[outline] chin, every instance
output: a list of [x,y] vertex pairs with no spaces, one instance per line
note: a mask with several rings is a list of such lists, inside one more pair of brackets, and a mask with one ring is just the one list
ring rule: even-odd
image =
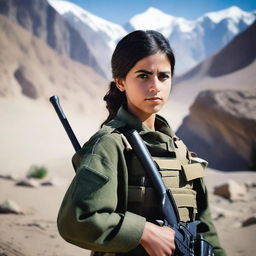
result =
[[161,107],[155,107],[149,111],[148,110],[148,114],[156,114],[163,108]]
[[154,114],[155,113],[159,112],[162,108],[164,106],[160,105],[162,106],[157,105],[159,106],[155,106],[153,109]]

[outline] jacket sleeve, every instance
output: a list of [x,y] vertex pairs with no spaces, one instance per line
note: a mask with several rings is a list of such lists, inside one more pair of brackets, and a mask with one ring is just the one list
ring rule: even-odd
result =
[[117,178],[123,176],[119,173],[126,171],[124,156],[119,144],[109,136],[104,136],[99,139],[90,147],[83,152],[78,166],[76,174],[64,198],[59,212],[57,221],[59,232],[65,240],[80,247],[95,251],[114,252],[126,252],[134,248],[138,245],[141,238],[146,220],[142,217],[125,210],[125,206],[119,206],[125,204],[127,195],[118,193],[119,186],[124,183]]
[[195,184],[195,188],[197,192],[197,198],[198,210],[197,219],[201,221],[201,222],[198,226],[198,232],[203,234],[204,239],[211,244],[214,248],[214,255],[217,256],[226,256],[226,254],[224,250],[221,246],[218,237],[216,229],[213,223],[209,206],[208,202],[208,198],[207,189],[203,181],[203,179],[198,179]]

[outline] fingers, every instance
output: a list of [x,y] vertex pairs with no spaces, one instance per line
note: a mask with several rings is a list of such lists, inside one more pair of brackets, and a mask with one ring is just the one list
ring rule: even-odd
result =
[[159,256],[159,255],[163,256],[167,255],[169,256],[173,254],[175,250],[175,231],[169,227],[163,226],[165,227],[161,227],[149,222],[146,222],[146,223],[143,234],[141,240],[141,244],[150,256]]

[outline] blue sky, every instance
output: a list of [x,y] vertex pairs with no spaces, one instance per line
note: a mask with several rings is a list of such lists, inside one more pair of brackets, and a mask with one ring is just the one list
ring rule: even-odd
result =
[[193,20],[205,13],[205,12],[216,11],[227,8],[231,6],[235,5],[246,11],[256,10],[256,1],[254,0],[187,0],[68,0],[75,3],[90,12],[107,20],[123,25],[132,17],[137,14],[145,11],[148,7],[152,6],[157,8],[165,12],[174,16],[181,17],[188,19]]

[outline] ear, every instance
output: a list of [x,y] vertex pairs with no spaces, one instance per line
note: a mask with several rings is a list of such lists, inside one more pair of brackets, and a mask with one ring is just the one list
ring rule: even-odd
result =
[[123,78],[115,78],[115,82],[118,89],[122,92],[124,92],[125,91],[124,80]]

